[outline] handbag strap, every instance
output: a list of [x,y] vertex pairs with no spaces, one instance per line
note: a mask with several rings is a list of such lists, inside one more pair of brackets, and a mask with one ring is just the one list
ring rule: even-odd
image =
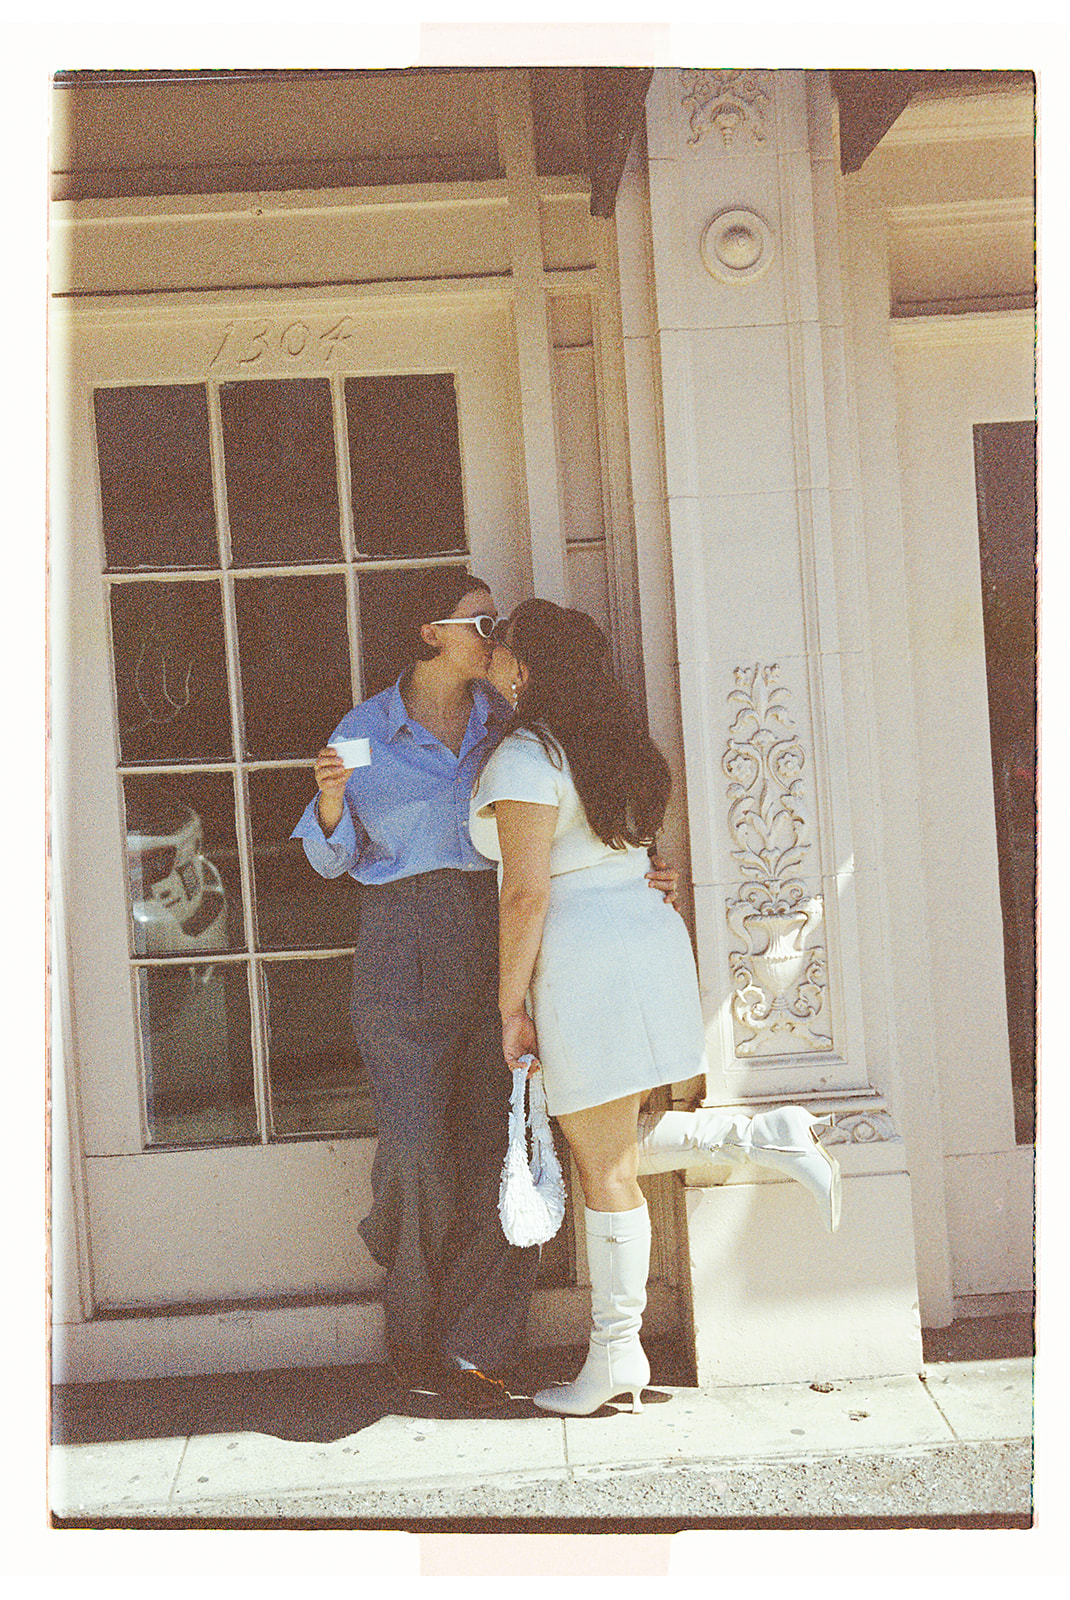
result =
[[541,1071],[529,1076],[528,1067],[534,1058],[529,1055],[518,1059],[519,1064],[513,1069],[513,1081],[510,1104],[510,1121],[509,1132],[510,1142],[520,1143],[522,1139],[526,1150],[528,1129],[534,1146],[553,1144],[552,1132],[549,1125],[547,1101]]
[[509,1123],[509,1143],[526,1143],[525,1123],[526,1119],[525,1104],[525,1094],[528,1077],[527,1064],[513,1068]]
[[528,1081],[529,1105],[529,1117],[534,1136],[551,1137],[548,1118],[548,1110],[544,1084],[541,1071],[533,1075]]

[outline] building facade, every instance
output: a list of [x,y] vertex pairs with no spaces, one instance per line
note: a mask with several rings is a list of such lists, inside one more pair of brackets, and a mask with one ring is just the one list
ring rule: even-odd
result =
[[[800,1188],[751,1169],[646,1179],[656,1224],[648,1323],[685,1340],[703,1385],[916,1371],[922,1331],[986,1296],[1031,1293],[1033,1274],[1034,90],[1022,75],[516,68],[150,77],[73,74],[55,83],[50,339],[54,838],[53,1367],[57,1382],[372,1360],[383,1355],[378,1271],[355,1231],[367,1200],[375,1121],[347,1019],[354,902],[347,885],[315,883],[287,836],[311,789],[311,757],[345,708],[393,677],[390,623],[414,568],[469,563],[506,609],[534,592],[596,615],[675,775],[663,850],[681,867],[707,1019],[709,1076],[673,1087],[674,1101],[754,1108],[791,1099],[837,1117],[828,1141],[844,1171],[843,1223],[830,1238]],[[588,1324],[582,1232],[571,1219],[544,1259],[529,1334],[534,1343],[578,1342]]]

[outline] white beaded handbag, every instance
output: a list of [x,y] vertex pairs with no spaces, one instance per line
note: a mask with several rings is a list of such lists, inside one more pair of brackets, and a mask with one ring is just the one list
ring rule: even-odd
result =
[[[566,1190],[549,1123],[541,1071],[528,1076],[531,1056],[519,1058],[522,1064],[514,1069],[509,1122],[509,1142],[501,1173],[498,1208],[504,1233],[511,1244],[522,1247],[545,1243],[555,1235],[564,1219]],[[530,1156],[528,1149],[529,1133],[531,1142]]]

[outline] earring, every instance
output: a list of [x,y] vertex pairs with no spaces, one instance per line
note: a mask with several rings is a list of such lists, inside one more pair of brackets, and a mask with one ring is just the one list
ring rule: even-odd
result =
[[519,690],[519,685],[517,681],[513,681],[511,686],[512,692],[511,698],[513,711],[516,711],[518,706]]

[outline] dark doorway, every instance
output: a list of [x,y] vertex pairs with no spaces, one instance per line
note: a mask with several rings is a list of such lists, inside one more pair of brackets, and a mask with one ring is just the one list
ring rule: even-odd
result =
[[1037,673],[1036,586],[1037,528],[1036,497],[1036,427],[1033,421],[975,425],[974,441],[987,680],[1012,1076],[1017,1143],[1032,1143],[1035,1137],[1035,1026],[1037,829],[1036,824]]

